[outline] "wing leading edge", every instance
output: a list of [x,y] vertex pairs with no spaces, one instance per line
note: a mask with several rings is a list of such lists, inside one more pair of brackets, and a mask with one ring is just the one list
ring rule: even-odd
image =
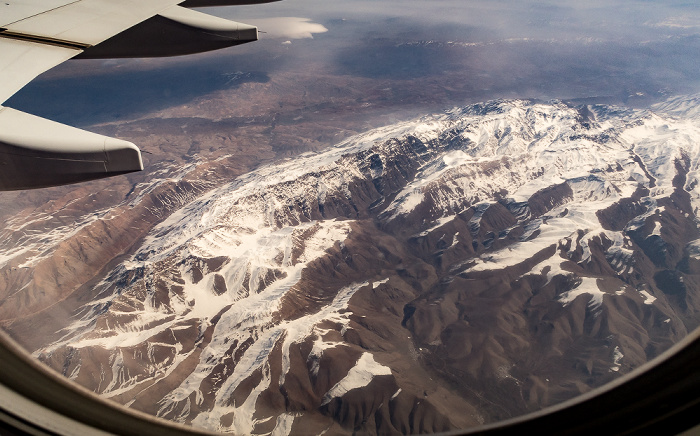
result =
[[[80,0],[69,2],[62,0],[5,0],[0,5],[0,105],[39,74],[71,58],[102,58],[172,56],[218,49],[258,40],[256,27],[212,16],[176,5],[184,0]],[[139,149],[129,142],[92,133],[44,119],[9,108],[0,106],[0,190],[31,189],[79,182],[142,170],[143,166]],[[191,7],[266,3],[274,0],[186,0],[183,5]]]

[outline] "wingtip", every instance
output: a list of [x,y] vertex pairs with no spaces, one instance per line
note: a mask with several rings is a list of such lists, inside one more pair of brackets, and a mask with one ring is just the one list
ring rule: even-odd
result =
[[119,139],[107,137],[68,126],[8,108],[1,108],[0,113],[0,190],[16,190],[40,188],[74,183],[102,178],[143,170],[143,163],[140,151],[133,143]]
[[118,173],[139,171],[144,169],[142,157],[140,150],[136,145],[130,142],[114,138],[107,137],[105,141],[106,166],[107,172],[111,172]]

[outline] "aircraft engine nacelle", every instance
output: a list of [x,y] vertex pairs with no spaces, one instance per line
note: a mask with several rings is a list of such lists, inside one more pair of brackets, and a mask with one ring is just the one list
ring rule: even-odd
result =
[[98,44],[88,48],[75,58],[93,59],[108,58],[159,57],[183,55],[219,49],[254,41],[258,39],[257,27],[228,20],[177,6],[173,6],[157,15]]

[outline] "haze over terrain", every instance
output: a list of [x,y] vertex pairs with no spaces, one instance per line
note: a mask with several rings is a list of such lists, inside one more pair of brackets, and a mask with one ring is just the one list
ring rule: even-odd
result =
[[[372,79],[373,83],[387,81],[410,89],[385,91],[380,98],[397,107],[413,105],[441,109],[453,105],[504,97],[568,100],[594,98],[633,104],[646,103],[670,95],[692,93],[698,90],[699,9],[695,3],[627,1],[607,2],[529,2],[443,1],[426,3],[419,1],[357,1],[330,2],[299,0],[253,6],[202,9],[207,12],[261,26],[261,42],[200,55],[166,59],[67,62],[28,86],[10,101],[17,108],[30,109],[55,119],[84,126],[92,122],[126,119],[191,101],[213,92],[235,88],[246,82],[262,82],[284,75],[293,75],[296,83],[310,85],[316,80]],[[231,80],[236,71],[250,74]],[[441,95],[435,96],[430,84],[441,90]],[[284,89],[276,89],[278,98],[284,97]],[[367,102],[380,96],[363,95]],[[326,101],[339,96],[328,95]]]
[[126,176],[57,188],[0,194],[0,320],[5,329],[39,359],[79,383],[117,402],[175,421],[244,434],[372,433],[387,434],[444,431],[487,423],[536,410],[584,393],[640,366],[683,337],[700,322],[700,233],[696,222],[700,207],[700,98],[700,6],[690,2],[345,1],[289,0],[265,5],[203,9],[209,13],[260,26],[260,42],[182,58],[67,62],[37,79],[7,102],[8,106],[136,143],[144,153],[145,171]]

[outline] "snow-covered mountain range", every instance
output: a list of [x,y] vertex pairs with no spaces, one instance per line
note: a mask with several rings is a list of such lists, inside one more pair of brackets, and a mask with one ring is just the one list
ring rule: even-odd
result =
[[[104,396],[155,415],[212,429],[243,434],[346,433],[410,433],[464,428],[542,408],[599,386],[653,358],[699,324],[700,235],[696,216],[700,207],[700,117],[694,97],[683,97],[642,111],[608,106],[570,106],[561,102],[497,101],[464,107],[370,131],[317,153],[310,153],[253,171],[207,193],[160,200],[174,206],[127,257],[116,258],[93,284],[69,322],[34,351],[37,357],[65,375]],[[4,292],[26,286],[39,276],[5,272]],[[25,269],[56,254],[47,245],[35,255],[23,250]],[[115,217],[114,210],[88,216],[82,226]],[[66,241],[78,234],[75,229],[60,236]],[[0,257],[9,266],[15,251]],[[140,196],[121,207],[135,208]],[[51,234],[42,243],[56,244]]]

